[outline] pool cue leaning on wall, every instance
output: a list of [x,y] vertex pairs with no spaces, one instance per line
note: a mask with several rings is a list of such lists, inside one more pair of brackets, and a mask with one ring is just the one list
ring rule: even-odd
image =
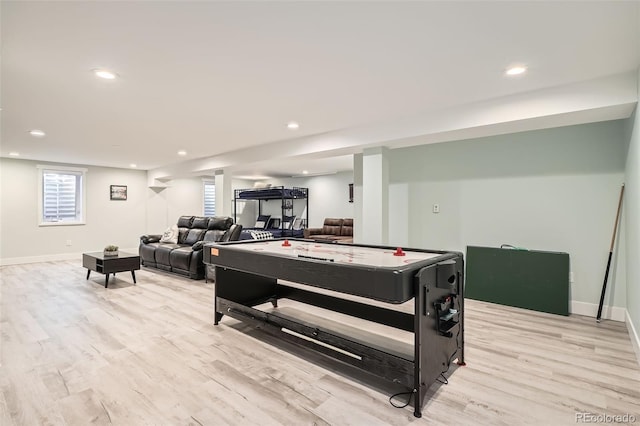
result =
[[619,199],[615,222],[611,243],[608,258],[604,280],[602,288],[600,300],[596,319],[598,323],[601,321],[601,317],[605,295],[608,278],[612,257],[613,250],[616,236],[619,219],[623,198],[625,185],[622,183]]

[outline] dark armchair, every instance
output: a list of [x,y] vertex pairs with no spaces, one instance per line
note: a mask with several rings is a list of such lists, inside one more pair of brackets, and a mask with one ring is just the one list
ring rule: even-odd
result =
[[[225,234],[218,242],[238,241],[240,237],[243,227],[239,224],[233,224]],[[215,266],[207,264],[205,266],[205,282],[211,281],[215,281]]]

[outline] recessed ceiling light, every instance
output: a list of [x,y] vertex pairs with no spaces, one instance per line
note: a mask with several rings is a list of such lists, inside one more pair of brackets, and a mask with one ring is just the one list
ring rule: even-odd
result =
[[187,154],[188,153],[184,150],[181,150],[176,153],[181,156],[186,156]]
[[303,170],[302,173],[306,175],[307,174],[309,173],[308,170]]
[[294,121],[287,123],[287,128],[291,130],[295,130],[299,128],[299,124],[296,122],[292,122]]
[[9,155],[12,156],[18,156],[21,155],[17,152],[10,152]]
[[527,67],[520,65],[516,66],[513,66],[507,69],[505,73],[506,75],[511,76],[521,75],[527,71]]
[[34,136],[35,137],[43,137],[46,135],[44,131],[36,129],[29,131],[30,135]]
[[102,69],[94,69],[93,71],[96,76],[105,79],[112,80],[117,78],[117,74],[114,73],[110,71]]
[[130,166],[132,168],[136,168],[137,166],[137,164],[133,163],[131,163]]

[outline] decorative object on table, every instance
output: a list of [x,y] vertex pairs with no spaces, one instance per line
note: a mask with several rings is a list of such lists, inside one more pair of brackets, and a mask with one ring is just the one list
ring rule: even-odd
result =
[[110,185],[110,200],[122,200],[126,201],[127,199],[127,186],[123,185]]
[[119,252],[119,247],[115,245],[107,245],[104,249],[103,253],[105,257],[106,256],[118,256]]

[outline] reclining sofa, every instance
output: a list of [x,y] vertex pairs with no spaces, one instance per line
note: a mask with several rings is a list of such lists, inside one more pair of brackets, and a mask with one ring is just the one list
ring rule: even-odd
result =
[[322,228],[308,228],[304,230],[304,239],[311,239],[317,241],[324,241],[349,243],[353,243],[353,219],[349,218],[325,218]]
[[181,216],[177,222],[178,233],[176,242],[161,242],[163,235],[144,235],[140,237],[139,254],[143,266],[156,268],[186,276],[192,279],[202,279],[205,275],[205,269],[203,261],[203,246],[207,243],[238,240],[242,229],[242,225],[234,224],[232,217],[213,217]]

